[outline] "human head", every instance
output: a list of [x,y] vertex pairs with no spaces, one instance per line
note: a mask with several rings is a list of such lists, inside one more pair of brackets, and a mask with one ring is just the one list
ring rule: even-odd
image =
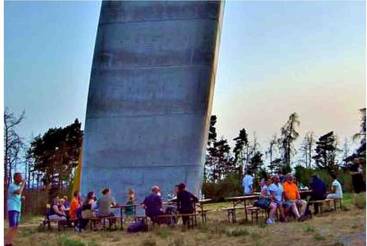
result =
[[335,173],[331,173],[330,175],[333,179],[337,179],[337,175]]
[[93,192],[88,192],[87,195],[87,201],[92,200],[93,199],[94,201],[95,197],[95,193]]
[[15,183],[17,184],[21,183],[23,179],[22,176],[20,172],[16,172],[16,174],[15,172],[13,178]]
[[75,192],[74,190],[73,197],[77,198],[81,196],[80,195],[79,191],[76,190]]
[[293,177],[291,173],[288,173],[285,178],[285,181],[290,182],[294,181],[293,180]]
[[63,197],[64,201],[67,201],[69,199],[67,198],[69,197],[65,196]]
[[111,194],[110,193],[110,189],[108,188],[106,188],[102,190],[102,194],[105,195]]
[[52,200],[52,205],[58,205],[59,203],[59,199],[60,198],[56,197]]
[[159,186],[155,185],[153,187],[152,185],[151,191],[156,194],[157,194],[161,191],[160,190]]
[[59,202],[61,205],[64,204],[65,200],[64,199],[60,199]]
[[277,175],[273,175],[272,178],[272,182],[276,184],[279,183],[279,176]]
[[178,186],[178,190],[181,192],[185,190],[185,186],[186,187],[184,183],[180,183]]
[[128,190],[128,195],[131,196],[135,194],[134,190],[130,188]]

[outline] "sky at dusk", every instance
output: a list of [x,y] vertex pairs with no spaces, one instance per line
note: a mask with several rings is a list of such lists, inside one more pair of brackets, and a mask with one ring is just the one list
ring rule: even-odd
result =
[[[360,117],[358,109],[365,106],[365,3],[361,1],[306,1],[302,2],[288,1],[227,1],[225,7],[218,68],[215,89],[213,111],[218,117],[218,135],[232,140],[236,136],[241,128],[246,128],[251,135],[255,131],[263,150],[272,135],[278,132],[292,112],[298,112],[301,123],[300,127],[301,139],[306,131],[314,131],[317,137],[333,129],[338,135],[341,141],[359,131]],[[18,115],[24,109],[27,117],[17,131],[28,141],[34,136],[46,132],[48,128],[62,126],[72,123],[77,117],[84,125],[90,72],[101,2],[5,2],[5,106]]]

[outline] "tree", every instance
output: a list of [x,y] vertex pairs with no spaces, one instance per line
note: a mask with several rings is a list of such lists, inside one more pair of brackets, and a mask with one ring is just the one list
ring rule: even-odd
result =
[[266,157],[269,157],[269,164],[270,166],[273,161],[273,159],[276,149],[275,147],[277,146],[277,137],[275,133],[270,141],[269,146],[265,153]]
[[[72,182],[74,171],[78,164],[82,141],[83,134],[81,130],[81,125],[77,118],[74,123],[63,128],[54,128],[50,129],[42,136],[37,136],[31,143],[31,145],[28,151],[28,158],[33,160],[32,167],[32,171],[33,179],[36,178],[37,186],[41,180],[45,186],[51,185],[53,190],[56,192],[62,188],[68,187]],[[52,199],[53,194],[50,194],[50,198]]]
[[230,155],[230,147],[227,142],[227,140],[222,138],[221,140],[214,142],[213,146],[209,148],[209,162],[207,162],[211,165],[209,166],[208,179],[214,182],[219,182],[217,181],[221,180],[227,175],[235,170],[235,167],[233,163],[233,160]]
[[360,126],[361,126],[360,132],[357,133],[353,135],[353,140],[360,140],[360,143],[361,145],[366,143],[366,108],[363,108],[359,110],[361,114],[361,122]]
[[311,168],[312,164],[312,156],[313,150],[315,143],[314,135],[313,132],[307,132],[301,145],[300,150],[302,153],[304,159],[303,160],[304,163],[307,168]]
[[299,118],[297,114],[296,113],[292,113],[289,117],[288,121],[286,123],[281,129],[281,136],[279,140],[280,148],[282,156],[283,163],[286,167],[283,168],[286,169],[290,169],[291,167],[291,159],[294,154],[295,154],[295,150],[293,146],[293,142],[298,138],[299,134],[297,131],[297,126],[301,125],[300,124]]
[[233,139],[235,142],[235,146],[233,150],[234,156],[234,164],[235,164],[237,169],[240,176],[242,175],[243,163],[245,154],[244,152],[244,148],[247,147],[248,147],[248,138],[246,130],[244,128],[240,130],[239,135],[239,136]]
[[[23,148],[24,144],[21,138],[16,131],[16,127],[23,121],[25,114],[24,110],[18,117],[12,113],[11,113],[7,107],[4,112],[4,201],[7,201],[7,195],[8,185],[12,182],[13,170],[15,170],[15,166],[19,159],[19,156]],[[6,218],[7,212],[7,202],[4,202],[4,214]]]
[[217,117],[216,115],[212,115],[210,119],[210,123],[208,137],[206,152],[206,158],[204,166],[204,180],[208,182],[209,178],[208,176],[214,163],[214,158],[212,158],[213,150],[214,152],[213,146],[216,141],[217,135],[215,126],[217,121]]
[[320,169],[324,169],[330,174],[337,171],[338,170],[338,166],[336,162],[336,151],[340,151],[337,147],[337,138],[335,134],[332,131],[320,137],[318,141],[316,143],[316,150],[315,148],[316,155],[312,157],[314,158],[316,164]]
[[259,171],[263,164],[263,160],[262,158],[263,154],[261,152],[257,151],[256,151],[249,161],[248,170],[252,172],[253,173],[257,173]]

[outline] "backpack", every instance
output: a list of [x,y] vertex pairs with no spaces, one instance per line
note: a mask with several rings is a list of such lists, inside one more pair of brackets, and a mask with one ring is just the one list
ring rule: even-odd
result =
[[143,232],[148,230],[148,226],[142,221],[138,221],[134,223],[133,223],[128,226],[127,231],[128,233],[132,233]]

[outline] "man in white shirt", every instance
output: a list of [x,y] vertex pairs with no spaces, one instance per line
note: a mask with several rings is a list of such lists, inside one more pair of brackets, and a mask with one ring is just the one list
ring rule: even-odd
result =
[[331,174],[332,179],[333,177],[332,188],[332,192],[334,192],[327,195],[327,199],[339,199],[343,198],[343,194],[342,187],[340,183],[337,179],[337,176],[335,174]]
[[254,179],[252,175],[251,176],[251,171],[247,171],[245,176],[244,177],[242,181],[242,185],[244,189],[244,194],[247,195],[252,194],[253,192],[253,179]]

